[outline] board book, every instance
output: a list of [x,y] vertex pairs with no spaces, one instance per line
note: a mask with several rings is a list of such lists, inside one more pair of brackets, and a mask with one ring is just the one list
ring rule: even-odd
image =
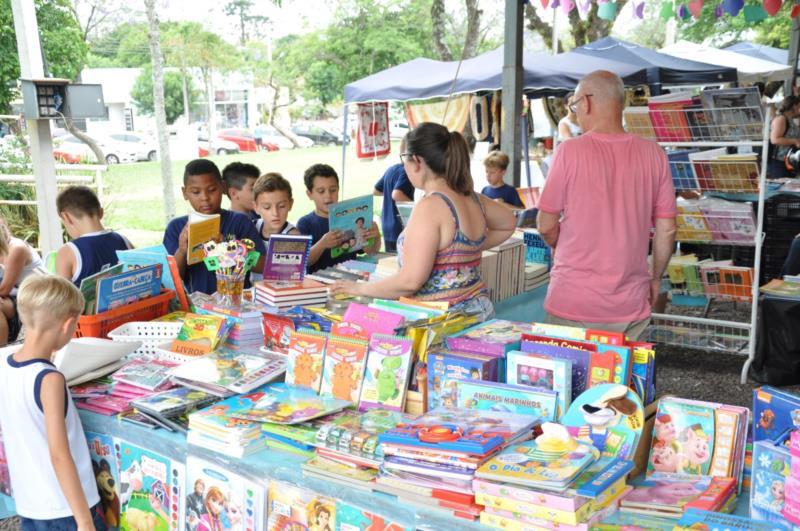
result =
[[527,386],[550,390],[557,392],[558,407],[556,413],[556,420],[566,413],[571,402],[572,390],[572,360],[565,359],[551,358],[524,353],[520,351],[510,351],[507,356],[507,366],[506,380],[507,384]]
[[475,380],[463,380],[457,382],[457,407],[480,410],[508,412],[523,415],[528,415],[542,422],[555,422],[558,409],[558,393],[547,389]]
[[368,343],[362,340],[331,335],[326,342],[321,386],[319,391],[321,396],[330,396],[340,400],[346,400],[357,406],[363,381],[368,347]]
[[427,387],[428,409],[433,409],[439,406],[455,407],[457,400],[457,381],[467,379],[492,381],[497,380],[497,358],[491,355],[456,352],[437,352],[429,354],[427,369]]
[[343,233],[342,244],[330,249],[331,257],[335,258],[343,254],[359,251],[368,247],[374,242],[367,238],[367,232],[371,229],[373,222],[373,196],[367,195],[341,201],[329,206],[329,231],[339,231]]
[[203,262],[205,255],[205,250],[204,246],[206,242],[217,239],[220,235],[221,219],[220,214],[205,215],[191,210],[187,218],[188,233],[187,256],[187,264],[191,265]]
[[183,385],[199,388],[217,396],[227,396],[233,393],[246,393],[281,376],[286,371],[287,363],[285,357],[275,354],[263,353],[254,349],[249,350],[245,349],[236,350],[225,347],[221,347],[213,352],[201,358],[185,362],[172,370],[172,377]]
[[410,373],[412,357],[412,342],[410,338],[391,335],[376,334],[370,339],[365,373],[358,405],[361,411],[376,408],[380,408],[402,412],[404,408]]
[[281,383],[270,385],[239,397],[239,401],[236,406],[230,409],[229,416],[255,422],[270,422],[280,424],[296,424],[341,411],[351,405],[349,402],[331,397],[321,396],[308,389],[293,388]]
[[311,236],[298,235],[274,234],[268,239],[263,272],[263,279],[268,281],[277,280],[302,281],[305,276],[308,258],[311,246]]
[[327,334],[308,329],[301,329],[296,331],[290,332],[288,352],[288,364],[286,378],[287,384],[311,389],[319,393],[322,378],[323,362],[325,354],[325,347],[327,340]]
[[786,391],[770,386],[764,386],[753,390],[753,441],[765,440],[774,441],[783,435],[787,430],[800,428],[800,397]]
[[449,349],[457,351],[481,353],[499,356],[504,356],[508,351],[519,349],[521,335],[530,331],[530,326],[522,323],[498,319],[493,319],[447,337],[446,341]]

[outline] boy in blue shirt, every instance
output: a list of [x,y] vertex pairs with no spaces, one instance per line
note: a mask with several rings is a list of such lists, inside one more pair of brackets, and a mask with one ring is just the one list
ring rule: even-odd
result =
[[225,184],[227,194],[230,200],[230,210],[247,215],[254,223],[260,218],[254,209],[253,186],[260,175],[260,171],[258,167],[252,164],[237,162],[232,162],[225,167],[222,172],[222,178]]
[[[331,258],[330,249],[339,245],[344,242],[344,234],[340,231],[329,231],[329,206],[338,203],[339,185],[338,175],[331,166],[324,164],[314,164],[304,172],[304,182],[307,189],[306,194],[314,203],[315,207],[314,211],[300,218],[297,224],[297,228],[302,234],[312,236],[312,247],[309,254],[308,265],[309,273],[355,258],[357,253],[345,253],[335,258]],[[373,245],[363,250],[369,254],[377,253],[380,246],[380,234],[374,222],[371,228],[366,232],[365,237],[373,239]]]
[[[182,192],[184,197],[195,211],[205,215],[220,214],[220,241],[231,239],[248,239],[254,242],[256,251],[260,253],[260,258],[254,270],[259,271],[263,268],[265,247],[253,223],[246,215],[220,208],[224,184],[218,167],[211,161],[206,159],[197,159],[188,163],[185,168]],[[208,270],[203,262],[187,266],[188,230],[187,226],[188,216],[181,216],[170,221],[163,236],[163,243],[169,253],[174,255],[180,273],[189,292],[201,291],[210,295],[216,291],[216,274]],[[246,288],[249,284],[249,278],[246,278]]]
[[484,164],[486,171],[486,175],[489,186],[484,187],[481,193],[490,198],[504,203],[512,207],[525,208],[515,188],[503,182],[503,178],[506,172],[509,163],[509,159],[507,155],[501,151],[491,151],[484,160]]
[[118,263],[116,251],[131,249],[132,245],[125,237],[113,231],[104,229],[102,224],[103,210],[95,193],[86,186],[71,186],[61,191],[56,200],[57,212],[68,234],[72,240],[61,247],[56,254],[56,273],[72,282],[79,287],[83,279],[102,271]]
[[[414,195],[414,188],[409,180],[402,163],[398,163],[388,168],[384,174],[375,184],[373,195],[383,196],[382,215],[382,228],[385,247],[385,252],[397,252],[397,239],[403,229],[402,220],[395,202],[412,202]],[[405,137],[400,143],[400,153],[405,153]]]

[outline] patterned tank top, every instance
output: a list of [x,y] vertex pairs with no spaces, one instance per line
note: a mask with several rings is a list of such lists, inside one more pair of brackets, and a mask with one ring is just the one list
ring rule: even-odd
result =
[[[481,294],[484,290],[484,285],[481,279],[480,270],[482,254],[481,247],[485,239],[485,234],[476,240],[469,239],[461,230],[457,212],[452,202],[445,194],[435,192],[431,195],[437,195],[446,203],[451,212],[455,225],[456,230],[452,241],[443,249],[438,250],[436,255],[431,273],[428,279],[413,298],[424,301],[447,301],[453,306],[471,299]],[[398,256],[402,265],[404,235],[402,232],[398,239]],[[485,221],[485,211],[477,195],[473,193],[472,197],[479,205]]]

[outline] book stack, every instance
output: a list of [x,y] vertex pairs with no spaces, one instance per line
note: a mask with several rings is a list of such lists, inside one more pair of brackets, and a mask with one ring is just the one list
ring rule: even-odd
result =
[[211,315],[224,318],[228,321],[229,329],[224,344],[232,348],[257,348],[264,345],[264,332],[262,324],[262,308],[255,304],[245,301],[238,307],[228,307],[217,305],[212,297],[199,293],[191,296],[198,314]]
[[385,457],[373,489],[395,495],[407,502],[435,507],[454,516],[474,520],[480,515],[482,507],[476,504],[472,483],[476,469],[507,445],[530,439],[535,421],[527,416],[501,412],[446,408],[436,408],[412,422],[388,430],[378,436]]
[[473,484],[477,503],[486,506],[480,517],[481,523],[506,529],[528,528],[588,530],[595,523],[617,509],[620,498],[629,491],[625,478],[633,467],[632,461],[609,458],[598,459],[599,452],[589,443],[570,437],[565,427],[548,423],[542,425],[543,433],[537,439],[510,446],[478,468]]
[[113,383],[109,390],[104,395],[87,398],[76,403],[76,407],[106,415],[113,415],[130,411],[132,400],[149,396],[173,386],[169,381],[169,370],[177,365],[169,361],[135,359],[125,364],[111,376]]
[[310,278],[305,278],[302,282],[284,281],[263,281],[255,283],[255,301],[283,310],[296,306],[305,306],[324,305],[327,300],[328,291],[326,285]]
[[524,270],[524,282],[523,291],[526,292],[531,291],[539,287],[547,284],[549,280],[549,272],[546,264],[534,264],[536,263],[527,264],[526,262]]
[[523,240],[513,237],[502,244],[483,252],[481,263],[481,277],[485,285],[490,298],[494,302],[522,293],[524,286],[524,270],[526,250]]
[[700,260],[693,254],[671,257],[667,270],[671,295],[704,296],[708,298],[748,301],[752,301],[752,292],[754,272],[752,267],[735,266],[731,260],[713,261],[709,259]]
[[161,264],[152,264],[122,272],[124,267],[121,262],[111,267],[86,278],[81,281],[80,289],[85,301],[84,315],[93,315],[104,312],[159,294],[161,289],[163,270]]
[[756,232],[755,220],[751,203],[734,202],[713,198],[704,198],[699,200],[689,200],[681,199],[677,201],[678,210],[676,239],[681,241],[713,242],[717,243],[753,245]]
[[218,400],[216,396],[204,392],[183,387],[176,388],[132,400],[131,404],[137,412],[148,417],[160,425],[165,426],[169,429],[185,432],[188,420],[185,416],[197,409],[205,407]]
[[239,396],[234,396],[206,408],[188,414],[188,429],[187,442],[232,457],[241,458],[266,448],[261,433],[261,424],[257,422],[246,421],[229,416],[231,411],[243,407],[243,401],[247,402],[246,398]]
[[645,515],[673,519],[680,519],[686,511],[693,509],[730,513],[736,505],[736,479],[728,477],[703,477],[694,479],[674,480],[646,480],[637,485],[620,502],[620,512],[636,515]]

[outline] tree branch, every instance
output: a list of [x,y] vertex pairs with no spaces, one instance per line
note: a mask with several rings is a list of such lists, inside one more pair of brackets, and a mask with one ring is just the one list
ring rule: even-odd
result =
[[[547,48],[551,50],[553,45],[552,34],[552,26],[541,18],[532,4],[525,5],[525,16],[528,22],[527,27],[541,36]],[[558,52],[562,52],[563,48],[560,42],[558,44]]]
[[454,57],[444,41],[445,29],[445,9],[444,0],[433,0],[431,8],[432,34],[434,49],[442,61],[452,61]]
[[467,22],[464,48],[462,54],[462,59],[470,58],[476,55],[480,39],[480,19],[483,12],[478,7],[478,0],[466,0],[467,16]]

